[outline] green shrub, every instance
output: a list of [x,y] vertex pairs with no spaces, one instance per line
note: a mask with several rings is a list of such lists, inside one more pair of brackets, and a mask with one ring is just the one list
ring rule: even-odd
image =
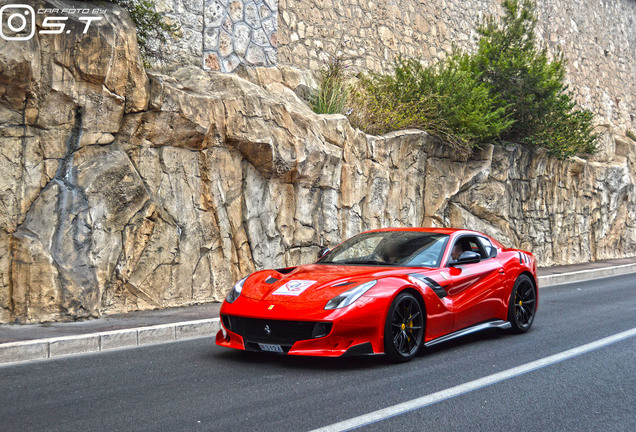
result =
[[349,118],[353,126],[361,129],[368,133],[377,135],[386,133],[393,130],[416,128],[429,130],[433,128],[434,119],[438,117],[434,111],[435,105],[433,100],[435,96],[428,93],[419,93],[414,75],[415,71],[410,67],[413,63],[410,59],[407,63],[396,59],[394,76],[376,74],[360,75],[357,83],[351,91],[349,102]]
[[418,71],[421,91],[427,91],[434,95],[436,113],[439,117],[437,123],[450,131],[462,142],[469,146],[473,146],[494,140],[512,123],[506,118],[505,107],[498,107],[498,96],[490,93],[488,87],[467,70],[464,65],[466,57],[456,52],[446,61],[435,67],[423,68],[420,62],[411,62],[411,66]]
[[591,153],[596,151],[596,136],[593,131],[593,116],[591,112],[578,109],[564,82],[565,74],[565,60],[561,54],[551,61],[545,48],[538,48],[534,31],[536,26],[533,1],[503,0],[504,15],[500,22],[488,17],[478,29],[480,36],[478,48],[474,55],[456,51],[444,61],[434,66],[424,67],[419,60],[398,58],[394,63],[394,73],[386,75],[371,74],[362,76],[352,94],[350,119],[354,125],[369,133],[382,133],[407,127],[421,128],[445,140],[457,149],[466,152],[482,143],[500,140],[509,140],[546,148],[549,153],[563,159],[580,152]]
[[561,52],[551,61],[545,47],[539,49],[535,35],[536,19],[534,2],[530,0],[503,0],[504,15],[499,23],[490,16],[477,30],[481,36],[477,52],[468,58],[465,64],[468,70],[488,86],[492,96],[498,97],[498,106],[505,108],[509,117],[513,122],[509,128],[502,133],[501,138],[547,148],[551,154],[563,159],[579,152],[590,153],[596,151],[596,136],[593,132],[593,115],[590,111],[576,109],[576,105],[564,82],[566,62]]
[[452,145],[455,149],[465,154],[469,153],[471,148],[494,139],[512,123],[505,118],[505,108],[496,108],[496,100],[490,94],[486,85],[477,81],[475,77],[462,68],[458,55],[435,67],[424,67],[419,60],[399,58],[394,61],[394,73],[390,75],[373,74],[361,77],[352,95],[350,103],[352,110],[349,117],[353,125],[373,134],[380,134],[395,130],[407,128],[416,128],[423,129]]
[[626,130],[626,136],[630,138],[631,140],[636,141],[636,133],[630,130]]
[[343,56],[338,55],[326,63],[326,68],[321,71],[321,80],[319,88],[317,92],[311,96],[310,103],[313,111],[319,114],[335,114],[343,112],[348,96],[349,89],[345,82],[344,70],[345,68],[345,61]]

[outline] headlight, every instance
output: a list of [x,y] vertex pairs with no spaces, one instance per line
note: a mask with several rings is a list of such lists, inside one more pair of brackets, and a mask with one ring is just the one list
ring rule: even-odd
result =
[[242,279],[238,282],[237,282],[226,296],[226,300],[228,303],[232,303],[240,296],[242,289],[244,283],[249,276]]
[[331,299],[326,305],[324,309],[328,310],[346,307],[353,303],[377,283],[377,279],[369,282],[364,283],[345,292]]

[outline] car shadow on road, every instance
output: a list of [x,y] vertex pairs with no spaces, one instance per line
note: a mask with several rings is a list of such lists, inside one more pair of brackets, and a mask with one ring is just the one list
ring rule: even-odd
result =
[[514,336],[507,332],[497,329],[488,329],[479,332],[454,339],[435,345],[421,349],[417,356],[421,357],[426,356],[445,355],[458,349],[461,349],[465,347],[477,346],[483,343],[492,343],[497,341],[501,341]]
[[249,366],[257,364],[261,364],[288,369],[324,370],[341,371],[379,368],[386,367],[388,363],[383,355],[351,356],[331,358],[323,357],[290,356],[263,352],[237,351],[238,350],[226,351],[221,352],[209,352],[209,360],[215,362],[221,361],[234,363],[238,366]]
[[[262,352],[255,352],[223,349],[221,350],[213,349],[206,354],[206,360],[213,362],[233,363],[237,366],[251,366],[260,364],[288,369],[339,371],[377,369],[400,366],[390,362],[385,355],[348,356],[332,358],[324,357],[291,356]],[[491,329],[421,349],[415,358],[407,364],[417,363],[421,361],[447,355],[456,355],[456,351],[470,346],[474,346],[484,343],[490,343],[513,336],[506,332],[495,329]]]

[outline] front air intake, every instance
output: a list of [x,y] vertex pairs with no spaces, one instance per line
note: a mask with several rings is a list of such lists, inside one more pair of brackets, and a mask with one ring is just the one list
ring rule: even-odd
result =
[[240,335],[246,340],[250,342],[256,342],[272,344],[289,345],[301,340],[308,340],[326,336],[331,332],[333,323],[303,321],[279,320],[261,319],[222,315],[221,318],[225,327],[229,330]]

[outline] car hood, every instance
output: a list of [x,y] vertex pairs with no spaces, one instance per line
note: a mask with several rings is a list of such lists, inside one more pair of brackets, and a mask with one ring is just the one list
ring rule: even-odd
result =
[[338,295],[363,283],[381,278],[393,276],[404,276],[413,270],[406,268],[366,266],[318,264],[312,264],[297,267],[292,269],[266,270],[252,274],[243,285],[242,295],[252,299],[276,302],[326,302]]

